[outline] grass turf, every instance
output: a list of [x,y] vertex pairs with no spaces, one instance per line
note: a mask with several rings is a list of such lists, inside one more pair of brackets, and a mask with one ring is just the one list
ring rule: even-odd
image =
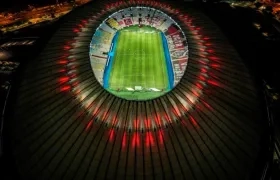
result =
[[132,26],[119,31],[120,33],[117,42],[116,49],[114,53],[112,67],[109,78],[109,90],[115,94],[117,89],[123,92],[118,94],[124,97],[124,98],[135,99],[147,98],[151,98],[154,96],[162,94],[164,92],[151,92],[147,91],[140,94],[129,92],[128,91],[126,95],[126,88],[133,88],[136,86],[141,86],[145,89],[154,88],[166,91],[168,87],[168,77],[166,64],[162,40],[161,35],[159,31],[151,27],[145,26],[141,28],[137,26]]

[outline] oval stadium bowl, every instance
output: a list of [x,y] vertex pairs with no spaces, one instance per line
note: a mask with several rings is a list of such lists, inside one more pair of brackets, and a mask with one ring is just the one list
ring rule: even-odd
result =
[[184,33],[179,25],[168,15],[157,9],[146,7],[136,6],[119,10],[111,15],[102,22],[96,30],[92,38],[90,45],[90,59],[92,68],[96,79],[103,87],[111,93],[121,98],[129,100],[145,100],[157,98],[173,89],[181,79],[187,66],[188,56],[188,51],[187,40]]
[[260,101],[254,81],[238,54],[220,30],[206,15],[189,5],[182,6],[155,1],[144,1],[94,1],[75,10],[64,17],[61,21],[60,27],[47,44],[36,60],[27,65],[20,84],[10,127],[12,134],[11,142],[17,169],[23,179],[136,179],[177,179],[200,180],[208,179],[235,180],[244,180],[252,174],[261,150],[264,131]]

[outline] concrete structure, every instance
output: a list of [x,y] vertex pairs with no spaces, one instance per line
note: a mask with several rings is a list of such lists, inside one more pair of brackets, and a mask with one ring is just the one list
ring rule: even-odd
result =
[[[206,16],[190,7],[174,7],[168,4],[151,1],[109,2],[105,1],[78,8],[66,17],[64,22],[37,59],[27,66],[18,93],[18,98],[15,104],[14,119],[10,121],[11,128],[13,152],[20,175],[25,179],[184,179],[219,179],[223,180],[234,179],[242,180],[251,176],[255,169],[262,148],[262,139],[264,134],[262,114],[258,94],[253,81],[241,59],[218,28]],[[161,97],[150,101],[127,101],[116,97],[104,90],[95,78],[91,68],[89,57],[89,46],[93,33],[103,19],[119,9],[138,5],[147,6],[160,9],[170,15],[181,27],[187,37],[189,49],[189,56],[187,69],[181,81],[172,91]]]

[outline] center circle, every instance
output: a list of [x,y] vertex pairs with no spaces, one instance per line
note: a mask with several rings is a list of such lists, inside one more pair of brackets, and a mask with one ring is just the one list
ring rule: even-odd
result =
[[188,47],[185,35],[178,24],[170,17],[166,14],[156,9],[148,7],[130,7],[116,12],[111,15],[102,22],[96,30],[92,38],[90,45],[90,62],[96,79],[107,91],[116,96],[128,100],[144,100],[153,99],[163,95],[173,89],[181,79],[186,69],[188,58]]

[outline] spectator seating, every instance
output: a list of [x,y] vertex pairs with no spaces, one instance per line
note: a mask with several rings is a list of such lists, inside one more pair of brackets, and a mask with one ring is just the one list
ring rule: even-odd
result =
[[178,25],[176,25],[175,21],[166,14],[159,10],[153,8],[143,7],[130,7],[118,11],[107,18],[102,23],[96,31],[92,39],[90,47],[90,55],[92,68],[98,72],[96,75],[97,79],[100,79],[100,83],[102,84],[101,80],[103,75],[103,70],[105,66],[107,57],[107,53],[109,52],[114,34],[119,30],[126,27],[133,25],[138,25],[141,19],[141,24],[151,26],[164,32],[168,42],[168,45],[171,56],[172,65],[174,73],[175,78],[175,84],[179,81],[185,70],[187,64],[188,54],[188,48],[185,36],[184,34]]

